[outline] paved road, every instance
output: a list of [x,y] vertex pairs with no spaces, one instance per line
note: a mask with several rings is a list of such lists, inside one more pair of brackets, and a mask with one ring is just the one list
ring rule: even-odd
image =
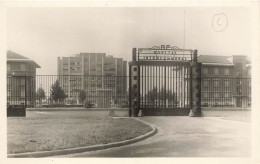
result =
[[164,117],[160,117],[144,117],[140,119],[150,122],[158,127],[158,133],[152,137],[140,142],[130,145],[102,150],[61,156],[55,156],[58,157],[250,157],[250,123],[246,122],[233,121],[216,118],[198,118],[183,116],[185,117],[170,116]]

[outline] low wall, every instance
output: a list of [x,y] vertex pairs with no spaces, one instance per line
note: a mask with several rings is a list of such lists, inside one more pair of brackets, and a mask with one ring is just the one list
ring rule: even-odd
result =
[[21,106],[10,106],[8,107],[7,108],[7,117],[24,117],[26,116],[25,107]]
[[[26,117],[31,118],[50,118],[65,117],[63,118],[84,117],[88,116],[91,117],[106,117],[110,116],[121,117],[128,117],[128,108],[105,108],[107,109],[101,108],[27,108],[26,111]],[[202,108],[202,116],[205,117],[231,117],[235,119],[237,118],[238,119],[247,120],[251,118],[251,110],[245,109],[214,109],[211,108],[209,109]]]
[[104,109],[92,108],[27,108],[26,111],[26,117],[31,118],[55,118],[59,117],[60,118],[65,117],[63,118],[84,117],[88,116],[91,117],[106,117],[110,116],[115,117],[128,117],[128,108],[108,108]]

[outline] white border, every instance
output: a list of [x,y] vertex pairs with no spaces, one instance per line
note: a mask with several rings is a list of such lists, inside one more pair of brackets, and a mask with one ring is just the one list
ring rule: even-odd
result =
[[[227,164],[232,163],[241,164],[260,163],[260,118],[259,111],[260,111],[258,98],[260,93],[259,78],[260,66],[260,61],[259,48],[260,44],[259,39],[259,22],[260,18],[259,11],[259,1],[216,1],[212,2],[206,1],[137,1],[72,1],[55,1],[57,2],[49,1],[0,1],[0,39],[1,37],[0,46],[0,62],[1,60],[0,68],[2,77],[1,80],[0,90],[2,94],[0,100],[1,105],[0,116],[1,123],[0,124],[0,163],[26,163],[30,164],[41,163],[84,163],[88,162],[103,163],[118,163],[122,164],[127,163],[147,163],[151,164],[164,163],[196,163]],[[253,102],[253,112],[252,117],[253,121],[252,126],[252,147],[253,153],[251,158],[108,158],[110,159],[102,158],[82,158],[66,159],[50,158],[36,159],[32,158],[24,159],[6,159],[6,152],[7,147],[6,142],[6,117],[5,106],[6,102],[5,98],[6,96],[5,89],[6,84],[5,80],[6,66],[6,20],[5,15],[7,7],[249,7],[252,11],[252,17],[253,23],[252,34],[253,38],[252,45],[252,77],[253,88],[252,92]]]

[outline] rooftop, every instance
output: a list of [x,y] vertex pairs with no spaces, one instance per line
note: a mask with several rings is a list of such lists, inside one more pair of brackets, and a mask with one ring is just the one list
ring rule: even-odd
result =
[[16,53],[11,51],[7,51],[7,59],[28,59],[28,58]]
[[199,56],[198,57],[198,62],[199,62],[207,64],[220,64],[231,65],[234,64],[230,61],[229,61],[227,56],[219,56],[205,55],[201,55]]
[[12,51],[8,50],[7,53],[7,62],[22,62],[29,63],[33,64],[36,68],[41,68],[35,61],[21,55]]

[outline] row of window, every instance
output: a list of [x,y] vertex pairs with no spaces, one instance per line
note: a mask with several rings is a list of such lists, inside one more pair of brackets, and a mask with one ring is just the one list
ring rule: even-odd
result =
[[9,64],[8,62],[7,67],[7,71],[9,72],[13,70],[28,71],[32,71],[30,72],[34,71],[34,67],[28,64],[21,63],[19,64],[15,63],[17,64]]
[[81,67],[72,67],[69,69],[74,70],[81,70]]
[[[207,67],[203,67],[202,72],[204,75],[211,74],[213,73],[215,75],[219,75],[220,73],[220,68],[218,67],[212,67],[214,68]],[[224,68],[223,70],[223,74],[226,75],[230,75],[230,68]]]
[[[211,97],[216,98],[221,98],[221,93],[219,92],[211,92],[213,93],[209,92],[203,92],[202,94],[202,98],[206,99]],[[231,93],[229,92],[224,92],[223,95],[224,98],[230,98],[231,97]]]
[[[223,80],[223,84],[221,84],[221,81],[217,79],[212,79],[214,80],[203,80],[203,87],[210,87],[210,85],[213,87],[220,87],[220,85],[224,87],[228,87],[232,86],[229,84],[231,84],[231,80]],[[250,87],[251,87],[251,83],[250,79],[249,81],[242,82],[242,80],[235,80],[233,84],[239,86],[243,86],[242,84],[246,85]]]
[[[212,86],[213,87],[220,87],[220,80],[211,80],[213,81],[208,80],[204,80],[203,83],[203,87],[210,87],[211,84]],[[226,87],[230,87],[230,80],[224,80],[224,85],[222,86]]]

